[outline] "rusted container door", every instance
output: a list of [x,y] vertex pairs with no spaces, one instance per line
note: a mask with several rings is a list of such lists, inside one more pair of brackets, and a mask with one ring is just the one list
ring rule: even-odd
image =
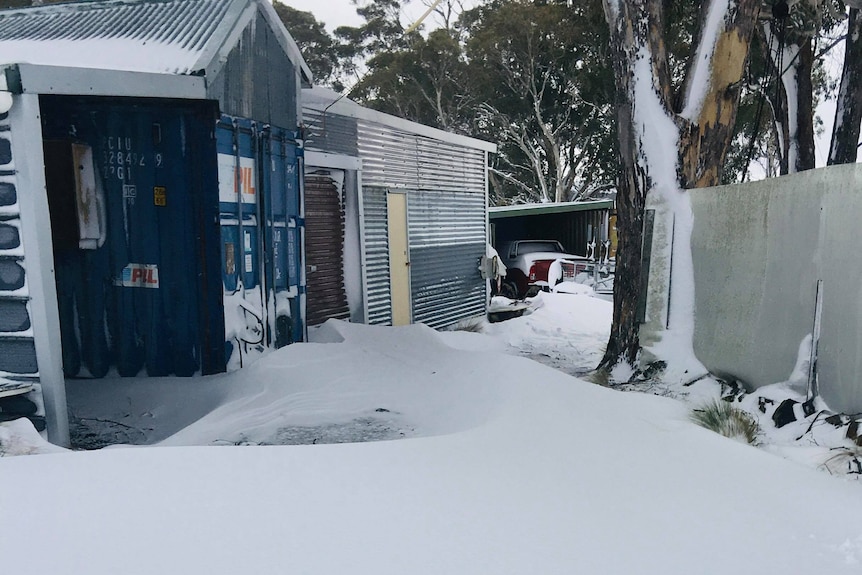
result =
[[306,237],[307,303],[307,325],[318,325],[330,318],[347,319],[350,314],[344,284],[344,208],[339,187],[329,174],[313,173],[305,176]]

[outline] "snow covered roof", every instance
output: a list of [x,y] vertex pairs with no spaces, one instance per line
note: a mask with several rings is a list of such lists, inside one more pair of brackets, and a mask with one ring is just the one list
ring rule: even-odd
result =
[[100,1],[60,4],[0,11],[0,64],[33,64],[49,66],[116,70],[181,75],[202,75],[212,72],[212,64],[218,65],[223,51],[237,41],[238,33],[259,10],[275,30],[281,32],[278,39],[286,53],[301,68],[304,80],[310,84],[311,74],[294,41],[284,28],[268,0],[105,0]]
[[302,90],[302,106],[309,109],[373,122],[411,133],[471,148],[493,152],[497,152],[497,146],[490,142],[452,133],[371,109],[367,108],[332,90],[324,87],[315,86]]
[[553,203],[522,204],[509,206],[491,207],[488,209],[489,219],[496,219],[528,215],[533,215],[557,213],[575,212],[591,210],[599,210],[612,209],[614,206],[614,200],[598,200],[594,201],[585,201]]

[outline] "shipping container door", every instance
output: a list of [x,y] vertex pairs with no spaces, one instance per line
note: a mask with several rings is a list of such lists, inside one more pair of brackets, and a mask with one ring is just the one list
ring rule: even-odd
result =
[[[201,363],[206,351],[205,334],[207,293],[204,248],[209,237],[204,213],[208,183],[214,184],[214,165],[204,166],[212,144],[205,111],[189,107],[112,101],[47,98],[42,103],[46,178],[53,227],[58,298],[65,371],[68,376],[103,377],[113,365],[121,376],[134,376],[144,370],[149,376],[186,375],[213,368]],[[71,196],[73,208],[64,207]]]
[[302,228],[299,173],[299,158],[297,152],[297,133],[277,127],[267,126],[260,133],[261,170],[265,219],[264,249],[266,266],[266,285],[269,310],[268,341],[277,348],[303,339],[303,323],[299,305],[301,289],[300,246]]
[[240,367],[271,348],[302,339],[302,320],[299,306],[300,282],[299,263],[301,228],[299,187],[295,133],[244,119],[223,116],[217,126],[217,158],[219,177],[219,205],[222,236],[222,265],[225,324],[225,350],[229,369]]

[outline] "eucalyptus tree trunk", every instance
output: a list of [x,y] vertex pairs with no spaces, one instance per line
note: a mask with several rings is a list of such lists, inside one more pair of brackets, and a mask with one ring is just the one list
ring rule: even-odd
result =
[[797,115],[797,130],[796,134],[797,148],[797,154],[794,172],[799,172],[816,168],[815,149],[814,118],[814,91],[812,77],[812,73],[814,62],[813,38],[808,38],[800,47],[798,63],[796,70],[798,91],[796,111]]
[[845,43],[845,51],[844,64],[837,102],[836,113],[828,161],[828,165],[856,163],[862,116],[862,11],[858,8],[850,8],[847,37]]
[[620,164],[617,199],[617,227],[620,240],[616,264],[613,323],[607,348],[599,367],[609,369],[622,361],[636,367],[640,350],[639,296],[643,280],[641,262],[645,208],[648,195],[679,194],[687,188],[719,184],[721,167],[732,138],[739,98],[739,89],[761,0],[704,0],[701,4],[699,36],[693,39],[683,91],[678,107],[674,107],[673,91],[663,35],[663,3],[643,0],[602,0],[610,30],[610,45],[615,77]]
[[779,89],[770,94],[771,105],[775,114],[774,131],[780,146],[780,174],[784,175],[815,168],[814,109],[812,70],[814,62],[813,41],[811,37],[802,37],[788,42],[787,46],[779,46],[775,38],[769,51],[775,66],[781,67]]

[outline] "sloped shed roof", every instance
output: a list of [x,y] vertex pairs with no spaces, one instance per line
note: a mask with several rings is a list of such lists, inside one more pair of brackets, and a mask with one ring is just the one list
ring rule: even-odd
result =
[[548,214],[567,213],[594,210],[614,209],[614,200],[589,200],[587,201],[582,201],[554,203],[521,204],[515,205],[491,207],[488,208],[489,219],[493,220],[497,219]]
[[496,144],[482,140],[449,132],[398,117],[365,107],[346,97],[328,88],[316,86],[302,90],[302,105],[306,111],[314,111],[323,114],[334,114],[351,118],[360,119],[434,139],[467,147],[495,153],[497,149]]
[[52,5],[14,10],[0,11],[0,64],[32,64],[63,67],[115,70],[181,75],[214,75],[223,64],[226,51],[236,42],[240,32],[258,10],[278,34],[278,40],[285,52],[302,71],[304,83],[311,84],[311,74],[296,45],[267,0],[109,0]]

